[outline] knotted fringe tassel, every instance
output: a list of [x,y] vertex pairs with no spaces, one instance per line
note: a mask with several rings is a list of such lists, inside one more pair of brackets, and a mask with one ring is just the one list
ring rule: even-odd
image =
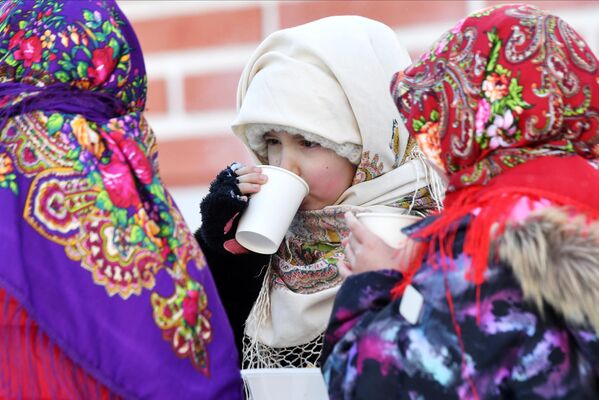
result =
[[[263,281],[261,289],[252,309],[245,324],[245,334],[249,339],[249,344],[244,343],[242,353],[242,366],[245,368],[252,368],[250,361],[260,357],[260,344],[258,341],[258,333],[269,318],[271,313],[271,302],[270,295],[271,283],[273,275],[271,265],[269,261]],[[252,327],[255,332],[249,332],[247,327]]]
[[29,316],[25,309],[21,307],[15,299],[8,295],[4,289],[0,289],[0,399],[100,399],[105,400],[120,399],[69,359],[49,338]]
[[[415,146],[411,151],[409,159],[418,160],[421,164],[425,173],[424,177],[424,181],[428,183],[427,187],[436,206],[438,211],[441,211],[443,207],[443,200],[446,186],[442,179],[431,165],[429,160],[427,159],[419,148]],[[412,196],[412,200],[407,213],[410,214],[414,206],[417,197],[416,195],[420,187],[417,183],[417,187]],[[418,184],[421,178],[416,168],[416,180]]]

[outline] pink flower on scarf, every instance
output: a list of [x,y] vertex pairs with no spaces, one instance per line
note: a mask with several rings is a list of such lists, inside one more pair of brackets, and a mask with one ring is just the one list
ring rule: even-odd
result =
[[192,290],[187,292],[187,296],[183,300],[182,304],[183,312],[183,317],[187,324],[193,327],[197,324],[199,306],[198,303],[198,291]]
[[512,137],[516,131],[516,127],[514,124],[514,120],[512,112],[508,109],[503,116],[497,115],[494,120],[492,125],[487,128],[487,134],[491,139],[489,146],[490,149],[494,149],[500,147],[508,147],[509,145],[505,139],[505,137]]
[[117,206],[122,208],[126,208],[130,206],[141,207],[141,201],[137,192],[133,171],[142,184],[149,184],[152,180],[152,172],[151,165],[145,156],[141,149],[133,139],[126,136],[121,131],[113,131],[108,134],[104,132],[101,133],[108,147],[112,152],[111,161],[107,164],[99,163],[99,169],[106,189],[112,202]]
[[121,131],[112,132],[113,137],[131,166],[137,178],[144,184],[151,184],[153,175],[151,164],[142,150],[135,140],[133,138],[126,136]]
[[14,52],[14,56],[15,60],[23,60],[24,67],[30,67],[33,63],[37,63],[41,61],[42,44],[40,40],[37,36],[31,36],[30,38],[24,39],[19,42],[19,48]]
[[110,46],[105,48],[97,49],[93,50],[93,55],[92,59],[93,67],[88,67],[88,75],[93,81],[95,85],[100,85],[105,82],[110,75],[113,71],[117,61],[113,59],[113,50]]
[[421,128],[416,136],[415,136],[418,146],[427,157],[440,168],[444,170],[444,164],[441,157],[441,148],[439,134],[440,125],[439,122],[427,121]]
[[119,157],[114,152],[109,164],[104,164],[100,163],[98,166],[104,185],[113,204],[118,207],[123,208],[127,208],[133,205],[138,209],[141,204],[131,172],[127,163]]
[[484,98],[478,101],[478,106],[475,118],[475,123],[476,133],[478,137],[483,133],[485,125],[489,119],[490,113],[490,105]]

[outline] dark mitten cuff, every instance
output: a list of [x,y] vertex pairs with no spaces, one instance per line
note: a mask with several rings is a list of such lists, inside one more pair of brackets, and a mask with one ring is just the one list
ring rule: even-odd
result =
[[220,252],[231,251],[226,249],[225,243],[234,238],[235,233],[238,223],[239,217],[247,207],[248,203],[247,198],[241,194],[237,185],[237,176],[234,171],[239,168],[240,164],[235,163],[220,172],[210,186],[209,193],[202,201],[200,206],[200,210],[202,218],[202,225],[195,235],[199,242],[210,247],[212,250]]

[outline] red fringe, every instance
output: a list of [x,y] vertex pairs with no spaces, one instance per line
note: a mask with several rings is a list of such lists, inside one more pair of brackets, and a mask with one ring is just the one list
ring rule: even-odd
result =
[[[458,222],[468,215],[472,215],[472,219],[466,228],[463,253],[471,259],[471,263],[466,272],[465,278],[479,287],[484,281],[484,275],[487,268],[490,248],[492,240],[503,233],[509,216],[517,202],[523,197],[528,197],[532,200],[548,199],[552,204],[567,206],[577,213],[584,214],[590,219],[599,219],[599,210],[561,195],[536,190],[517,187],[500,187],[489,189],[478,187],[460,191],[458,196],[449,195],[446,199],[446,208],[436,220],[413,235],[413,239],[424,241],[418,244],[418,252],[404,274],[404,279],[393,288],[391,292],[394,299],[399,298],[410,283],[412,278],[424,262],[425,258],[432,262],[432,267],[452,270],[454,257],[453,248]],[[434,257],[435,247],[439,248],[439,258]],[[477,298],[480,298],[480,286],[477,290]]]
[[[480,313],[481,287],[488,264],[489,252],[492,240],[502,234],[505,229],[506,223],[515,205],[524,195],[534,200],[546,199],[557,205],[566,205],[578,213],[583,213],[590,219],[599,218],[599,212],[584,204],[580,204],[559,195],[550,195],[532,190],[524,190],[520,188],[498,188],[484,191],[473,189],[464,191],[459,197],[449,199],[448,206],[435,221],[415,234],[413,238],[429,241],[419,243],[417,255],[407,269],[402,280],[391,291],[392,298],[396,299],[400,297],[426,259],[434,269],[441,269],[444,274],[454,269],[454,258],[453,247],[459,221],[471,213],[472,219],[466,228],[463,253],[471,259],[470,267],[466,270],[465,279],[476,284],[476,323],[480,324]],[[462,353],[462,371],[465,371],[465,363],[464,348],[460,326],[455,315],[454,304],[447,278],[445,278],[446,296],[453,324]],[[477,391],[470,377],[463,373],[465,379],[470,387],[474,398],[478,399]],[[439,257],[435,257],[435,248],[438,248]]]
[[[436,220],[413,235],[413,239],[420,240],[417,256],[412,261],[404,275],[404,279],[391,290],[392,297],[396,299],[400,297],[426,259],[434,269],[442,269],[445,277],[446,296],[454,328],[457,335],[462,353],[462,369],[464,378],[468,381],[473,394],[477,397],[476,391],[472,381],[464,372],[465,360],[461,329],[455,315],[454,304],[446,273],[454,268],[454,259],[453,248],[459,222],[468,215],[472,217],[466,228],[463,252],[471,261],[465,273],[465,279],[476,284],[477,323],[480,324],[481,287],[489,261],[490,248],[493,240],[504,232],[509,217],[517,202],[525,196],[533,200],[546,199],[554,205],[568,207],[572,213],[585,215],[589,221],[599,219],[599,172],[589,165],[587,161],[577,156],[570,157],[543,157],[526,163],[505,172],[491,180],[488,185],[468,188],[448,194],[445,200],[445,208]],[[547,171],[560,171],[550,176]],[[437,248],[440,256],[434,256]]]
[[49,338],[28,315],[15,299],[8,295],[4,289],[0,289],[0,357],[0,399],[99,399],[103,400],[120,398],[71,361]]

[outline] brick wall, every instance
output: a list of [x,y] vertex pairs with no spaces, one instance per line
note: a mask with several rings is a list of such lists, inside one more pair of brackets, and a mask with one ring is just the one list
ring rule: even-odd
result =
[[[148,117],[158,138],[161,174],[191,227],[196,228],[199,224],[198,205],[209,183],[216,173],[232,161],[250,162],[249,157],[228,127],[235,114],[235,96],[238,78],[245,63],[259,42],[271,32],[331,15],[360,15],[381,21],[392,27],[413,57],[417,57],[441,34],[467,13],[503,1],[372,1],[188,1],[122,1],[118,2],[131,21],[140,39],[145,56],[149,82]],[[558,14],[571,24],[587,41],[595,53],[599,55],[599,0],[587,1],[528,1]]]

